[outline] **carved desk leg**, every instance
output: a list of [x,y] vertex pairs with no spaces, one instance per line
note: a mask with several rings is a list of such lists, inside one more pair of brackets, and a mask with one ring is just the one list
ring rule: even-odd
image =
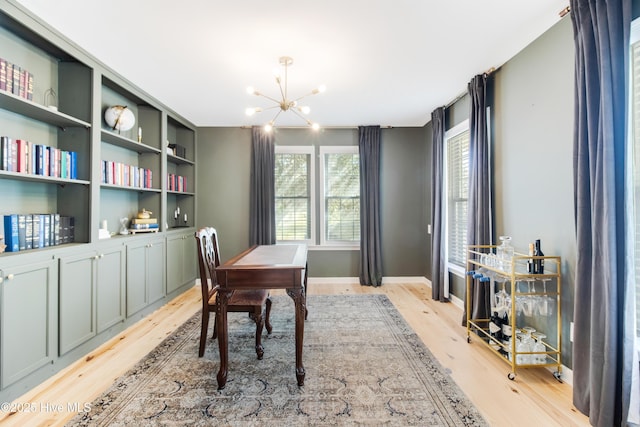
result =
[[305,292],[303,286],[291,289],[287,289],[287,293],[293,300],[295,304],[295,331],[296,353],[296,375],[298,386],[304,386],[305,370],[302,361],[302,357],[304,333],[305,313],[306,309]]
[[220,362],[219,370],[217,376],[218,390],[224,389],[227,380],[228,366],[228,334],[227,311],[227,307],[228,301],[231,297],[233,291],[223,290],[221,289],[218,294],[218,304],[217,308],[218,312],[217,331],[219,348]]

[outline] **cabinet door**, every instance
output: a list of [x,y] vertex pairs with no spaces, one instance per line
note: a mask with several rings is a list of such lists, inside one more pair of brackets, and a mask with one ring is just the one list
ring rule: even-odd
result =
[[0,287],[0,374],[3,389],[38,369],[53,360],[54,354],[57,309],[56,302],[58,298],[55,261],[51,260],[20,267],[12,267],[0,271],[1,282]]
[[97,282],[96,286],[97,304],[97,332],[99,333],[119,322],[123,320],[125,315],[125,268],[124,270],[125,257],[124,246],[112,249],[99,251],[99,259],[97,265]]
[[167,238],[167,255],[166,266],[167,288],[167,293],[171,293],[180,287],[182,283],[183,267],[183,261],[184,235],[174,235]]
[[64,354],[96,335],[96,330],[94,314],[95,310],[94,296],[95,292],[95,272],[96,254],[92,251],[89,255],[85,253],[81,255],[60,258],[60,281],[59,288],[60,292],[59,305],[59,355]]
[[196,243],[193,232],[185,235],[184,246],[184,250],[183,252],[184,256],[182,285],[188,282],[192,282],[196,279],[197,273],[197,266],[198,260],[197,256]]
[[146,276],[146,243],[143,244],[127,245],[126,254],[126,312],[128,317],[136,313],[147,305]]
[[147,278],[148,300],[148,304],[154,303],[165,296],[165,269],[163,265],[166,259],[165,247],[164,240],[155,240],[147,245]]

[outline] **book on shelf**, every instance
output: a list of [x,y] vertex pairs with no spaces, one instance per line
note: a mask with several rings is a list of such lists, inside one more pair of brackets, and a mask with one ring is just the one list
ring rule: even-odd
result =
[[134,218],[131,220],[131,224],[157,224],[157,218]]
[[156,224],[150,223],[133,223],[129,226],[131,230],[142,230],[153,229],[157,229],[159,228],[159,224],[155,223]]
[[19,251],[19,244],[18,221],[18,214],[10,214],[8,215],[4,215],[4,227],[6,250],[8,252],[15,252]]

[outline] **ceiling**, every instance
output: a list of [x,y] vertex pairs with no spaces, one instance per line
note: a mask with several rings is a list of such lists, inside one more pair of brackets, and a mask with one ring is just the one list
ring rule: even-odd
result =
[[[434,109],[451,101],[464,91],[472,76],[503,64],[559,20],[558,12],[569,4],[567,0],[338,0],[248,0],[240,1],[186,0],[179,2],[164,0],[55,0],[17,0],[21,4],[118,73],[198,126],[245,126],[265,123],[275,115],[274,109],[249,118],[243,111],[250,106],[269,107],[272,103],[246,93],[246,86],[252,86],[275,99],[280,95],[272,73],[282,55],[295,59],[289,70],[289,98],[301,96],[320,84],[327,85],[327,92],[304,99],[311,108],[309,118],[325,127],[345,127],[374,124],[397,127],[424,126]],[[278,117],[277,126],[305,126],[301,119],[289,112]]]

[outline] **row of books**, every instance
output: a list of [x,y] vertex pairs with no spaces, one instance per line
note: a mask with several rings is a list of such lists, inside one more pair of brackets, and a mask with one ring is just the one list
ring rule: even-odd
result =
[[143,188],[153,188],[152,171],[149,169],[142,168],[137,166],[129,165],[118,162],[103,160],[102,163],[102,183],[122,186],[126,187]]
[[0,90],[5,91],[29,100],[33,100],[33,89],[34,85],[33,80],[33,75],[25,69],[2,58],[0,58]]
[[169,191],[187,192],[187,177],[169,173],[167,177],[168,181],[167,182],[167,187]]
[[53,177],[72,179],[77,179],[77,153],[73,151],[66,151],[58,148],[35,143],[21,139],[13,139],[7,136],[0,136],[0,169],[7,171]]
[[75,218],[70,216],[63,216],[56,213],[54,214],[10,214],[4,216],[4,232],[6,248],[6,252],[15,252],[52,246],[75,242]]

